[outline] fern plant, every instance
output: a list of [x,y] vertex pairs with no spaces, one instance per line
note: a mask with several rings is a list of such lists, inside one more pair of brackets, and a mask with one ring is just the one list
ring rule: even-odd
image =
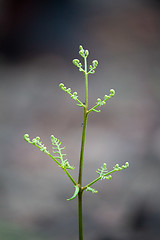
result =
[[93,60],[88,70],[87,62],[87,58],[89,54],[89,50],[84,50],[82,46],[80,46],[79,51],[80,56],[85,60],[83,66],[79,59],[73,59],[73,64],[78,68],[80,72],[83,72],[85,81],[85,103],[78,98],[77,92],[72,92],[71,88],[67,88],[63,83],[59,83],[59,87],[71,97],[71,99],[75,100],[77,105],[82,108],[84,113],[83,122],[81,145],[80,157],[79,164],[79,172],[78,181],[74,180],[70,172],[72,170],[74,170],[74,167],[70,165],[69,161],[66,158],[66,154],[62,152],[66,148],[61,146],[61,141],[51,134],[51,140],[53,153],[51,154],[47,149],[40,139],[40,137],[33,138],[31,141],[28,134],[24,134],[24,139],[29,143],[35,146],[50,157],[65,173],[69,178],[73,184],[74,188],[75,188],[73,196],[66,200],[72,200],[78,196],[78,208],[79,236],[79,240],[83,240],[83,229],[82,206],[82,199],[84,191],[89,191],[93,193],[99,192],[90,186],[94,185],[98,180],[110,180],[112,177],[112,173],[126,169],[129,165],[128,161],[124,165],[120,166],[117,163],[112,170],[108,170],[105,163],[96,171],[98,175],[96,179],[84,186],[82,185],[83,169],[84,153],[86,133],[87,123],[88,116],[90,112],[100,112],[99,107],[105,105],[107,101],[115,95],[115,91],[111,88],[109,95],[105,95],[102,100],[98,98],[94,106],[88,109],[88,78],[89,74],[94,74],[96,69],[98,65],[98,60]]

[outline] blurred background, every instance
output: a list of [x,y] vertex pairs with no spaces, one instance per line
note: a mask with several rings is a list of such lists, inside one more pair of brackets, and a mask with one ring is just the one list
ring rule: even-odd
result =
[[100,62],[95,74],[89,77],[89,105],[93,107],[98,97],[102,98],[112,88],[116,90],[116,95],[101,109],[101,113],[91,113],[89,117],[87,132],[83,183],[85,184],[97,177],[96,171],[105,161],[110,170],[117,163],[122,164],[128,161],[130,165],[129,169],[113,174],[112,181],[100,181],[93,186],[100,192],[94,195],[88,192],[84,194],[84,239],[91,240],[156,240],[160,239],[160,108],[160,5],[158,0],[76,0],[29,1],[11,0],[0,0],[0,7],[0,239],[5,240],[63,240],[78,240],[77,201],[65,201],[74,193],[73,185],[54,162],[37,149],[23,140],[23,134],[28,133],[31,138],[39,136],[51,152],[50,134],[53,134],[65,144],[68,160],[76,169],[72,172],[73,178],[77,178],[83,114],[82,109],[77,107],[67,94],[61,91],[58,86],[60,82],[78,92],[80,99],[84,102],[84,83],[83,76],[72,63],[73,58],[80,58],[78,54],[80,44],[90,51],[89,62],[96,59]]

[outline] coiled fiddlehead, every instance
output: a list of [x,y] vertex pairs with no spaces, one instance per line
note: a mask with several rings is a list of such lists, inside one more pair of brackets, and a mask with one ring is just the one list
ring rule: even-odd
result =
[[46,145],[42,144],[41,140],[40,142],[40,138],[38,135],[35,139],[34,137],[31,141],[28,134],[25,134],[24,136],[24,140],[33,145],[34,145],[40,149],[41,151],[46,153],[49,154],[49,152],[45,146]]

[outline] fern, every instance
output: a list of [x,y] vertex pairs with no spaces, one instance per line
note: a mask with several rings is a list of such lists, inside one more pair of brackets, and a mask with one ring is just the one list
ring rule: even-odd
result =
[[31,140],[28,134],[24,134],[24,139],[29,143],[35,146],[45,153],[55,161],[58,166],[62,169],[73,183],[75,189],[72,197],[66,200],[72,200],[78,196],[78,208],[79,230],[79,240],[83,240],[83,232],[82,209],[82,202],[83,190],[88,191],[93,193],[97,193],[98,191],[91,187],[95,183],[100,180],[106,179],[110,179],[112,178],[111,174],[117,171],[120,171],[129,167],[129,163],[127,161],[124,165],[120,166],[117,163],[112,170],[108,171],[105,163],[99,168],[97,170],[98,177],[83,187],[82,181],[83,175],[84,150],[85,146],[86,132],[88,116],[90,112],[100,112],[98,108],[106,104],[107,101],[115,95],[115,89],[110,89],[109,95],[105,95],[102,100],[98,98],[94,106],[88,109],[88,74],[94,74],[96,69],[98,65],[98,60],[93,60],[91,65],[88,66],[87,58],[89,54],[89,50],[84,50],[80,44],[79,51],[79,55],[83,58],[84,63],[83,66],[79,59],[74,59],[73,64],[84,74],[85,86],[85,98],[84,103],[80,100],[79,100],[77,92],[72,92],[71,88],[67,88],[63,83],[59,83],[59,87],[71,97],[71,99],[75,100],[78,106],[83,108],[84,112],[82,130],[81,148],[80,153],[79,168],[79,172],[78,181],[76,182],[68,171],[69,170],[73,170],[75,167],[71,166],[66,158],[66,154],[62,151],[66,148],[61,146],[61,141],[52,135],[51,134],[51,139],[53,155],[48,151],[46,147],[42,142],[39,137],[34,138]]

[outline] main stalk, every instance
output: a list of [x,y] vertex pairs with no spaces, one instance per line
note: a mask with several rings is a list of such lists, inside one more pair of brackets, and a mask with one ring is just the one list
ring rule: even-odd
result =
[[80,157],[79,170],[79,177],[78,182],[80,190],[78,196],[78,210],[79,228],[79,240],[83,240],[83,226],[82,209],[82,195],[83,193],[82,188],[82,184],[83,168],[84,150],[85,144],[86,130],[87,124],[87,120],[88,112],[87,114],[88,106],[88,82],[87,65],[87,57],[88,56],[84,57],[84,67],[85,73],[84,71],[85,79],[85,105],[84,109],[83,126],[82,134],[81,147]]

